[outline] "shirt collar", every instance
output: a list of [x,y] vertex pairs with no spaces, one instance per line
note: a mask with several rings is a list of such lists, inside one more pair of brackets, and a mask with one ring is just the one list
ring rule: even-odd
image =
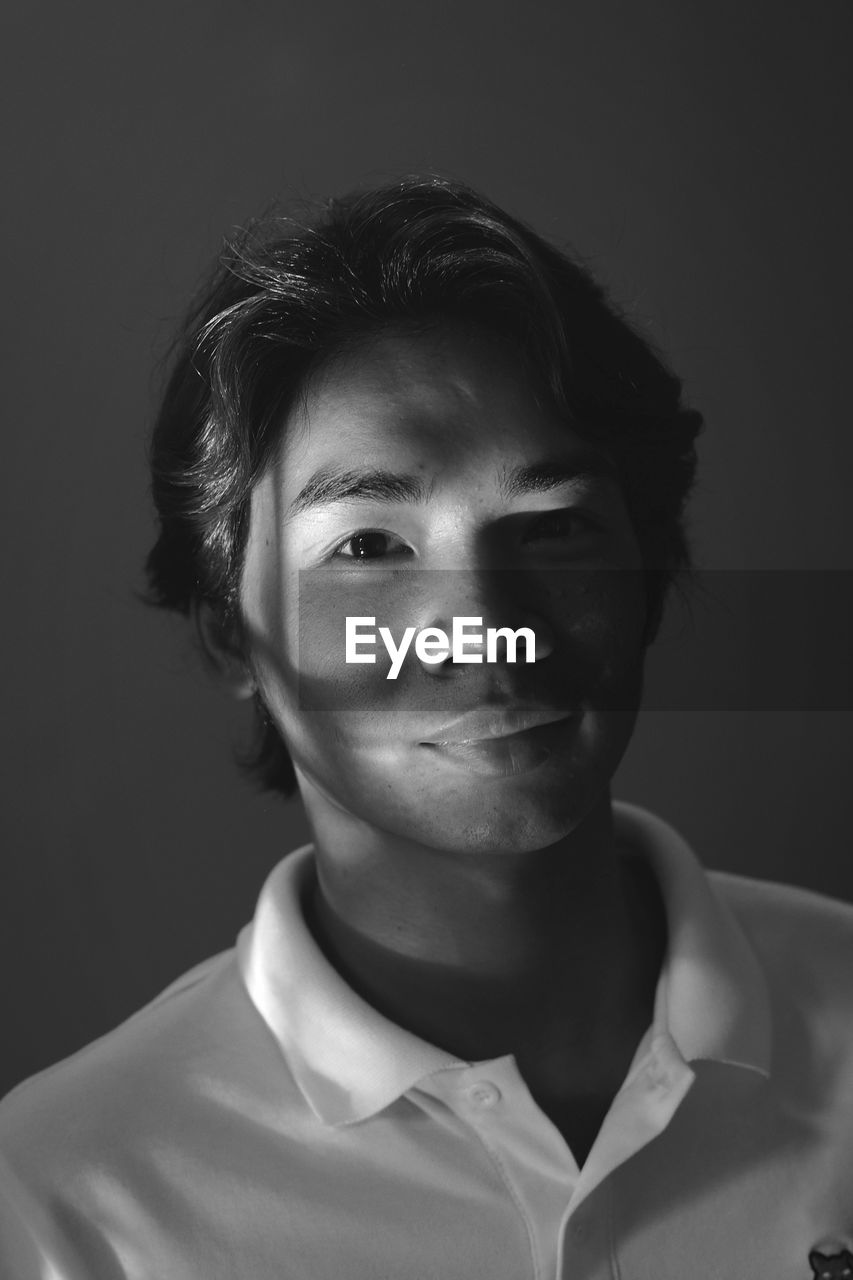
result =
[[[238,962],[250,996],[280,1046],[293,1077],[315,1114],[326,1124],[354,1123],[379,1112],[427,1076],[449,1067],[468,1065],[393,1023],[359,997],[328,962],[307,927],[301,903],[313,877],[314,846],[308,844],[290,854],[273,869],[262,890],[253,922],[241,932],[237,947]],[[770,1043],[769,1003],[761,970],[734,918],[722,903],[686,842],[667,824],[636,806],[614,803],[616,836],[648,859],[662,889],[670,938],[656,994],[654,1033],[668,1032],[685,1060],[707,1058],[769,1073]]]
[[685,1061],[705,1059],[753,1069],[766,1076],[770,1074],[771,1046],[770,1002],[765,978],[755,955],[733,914],[722,900],[687,842],[667,822],[636,806],[620,802],[613,804],[617,837],[647,859],[659,883],[666,911],[668,931],[667,953],[657,987],[653,1034],[669,1033]]
[[281,1047],[295,1081],[317,1116],[328,1125],[361,1121],[392,1103],[423,1077],[447,1067],[460,1065],[457,1059],[393,1023],[362,999],[328,962],[307,927],[302,904],[313,877],[314,849],[309,843],[287,856],[273,869],[262,890],[253,922],[241,932],[237,946],[238,962],[250,996]]

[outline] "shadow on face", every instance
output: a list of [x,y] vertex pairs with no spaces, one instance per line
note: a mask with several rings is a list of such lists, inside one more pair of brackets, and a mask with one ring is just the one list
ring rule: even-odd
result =
[[[240,600],[260,694],[290,751],[303,791],[364,823],[442,848],[552,843],[573,828],[605,791],[630,738],[640,694],[645,616],[643,571],[636,539],[612,466],[536,395],[524,368],[502,341],[482,332],[452,327],[435,332],[387,334],[323,369],[284,425],[279,454],[254,491]],[[529,627],[536,635],[536,662],[509,662],[507,646],[497,646],[493,661],[423,661],[412,646],[390,681],[391,653],[375,646],[373,662],[346,662],[346,619],[371,617],[398,644],[428,627],[452,631],[454,617],[480,618],[481,629]],[[485,707],[488,724],[469,720]],[[446,727],[468,716],[456,732]]]

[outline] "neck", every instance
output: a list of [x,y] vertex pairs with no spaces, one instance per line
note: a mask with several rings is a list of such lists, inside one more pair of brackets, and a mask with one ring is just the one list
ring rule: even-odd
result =
[[[618,1088],[636,1044],[651,1019],[654,990],[662,958],[663,924],[655,889],[638,859],[622,856],[616,845],[608,796],[574,831],[551,846],[523,853],[460,853],[428,848],[386,833],[365,829],[346,815],[307,803],[317,851],[317,879],[310,908],[310,924],[332,963],[363,997],[397,1024],[471,1062],[514,1053],[529,1084],[538,1079],[541,1093],[553,1088],[581,1094],[594,1083],[611,1095]],[[548,1083],[546,1063],[553,1064],[554,1082]]]

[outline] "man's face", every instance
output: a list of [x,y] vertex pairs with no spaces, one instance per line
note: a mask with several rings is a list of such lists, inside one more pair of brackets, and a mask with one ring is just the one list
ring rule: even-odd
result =
[[[254,490],[240,596],[259,693],[287,743],[308,809],[330,805],[370,828],[445,850],[521,851],[548,846],[569,833],[603,796],[630,737],[639,701],[645,609],[639,548],[619,488],[604,459],[538,399],[519,360],[502,341],[483,333],[449,325],[433,333],[385,335],[321,370],[285,424],[278,456]],[[395,680],[386,679],[392,660],[378,640],[373,664],[345,664],[345,617],[374,617],[398,642],[407,628],[439,627],[450,634],[454,617],[481,617],[483,627],[530,627],[536,634],[536,661],[509,663],[499,642],[496,662],[427,664],[410,649]],[[451,723],[479,708],[489,723]]]

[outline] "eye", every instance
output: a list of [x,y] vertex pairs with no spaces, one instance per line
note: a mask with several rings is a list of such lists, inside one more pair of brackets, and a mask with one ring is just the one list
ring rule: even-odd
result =
[[332,558],[346,559],[362,563],[374,560],[383,560],[397,556],[408,557],[414,554],[413,550],[400,539],[384,530],[366,529],[351,535],[335,548]]
[[601,532],[601,525],[596,519],[583,510],[573,508],[546,513],[533,522],[525,538],[525,542],[543,540],[574,539]]

